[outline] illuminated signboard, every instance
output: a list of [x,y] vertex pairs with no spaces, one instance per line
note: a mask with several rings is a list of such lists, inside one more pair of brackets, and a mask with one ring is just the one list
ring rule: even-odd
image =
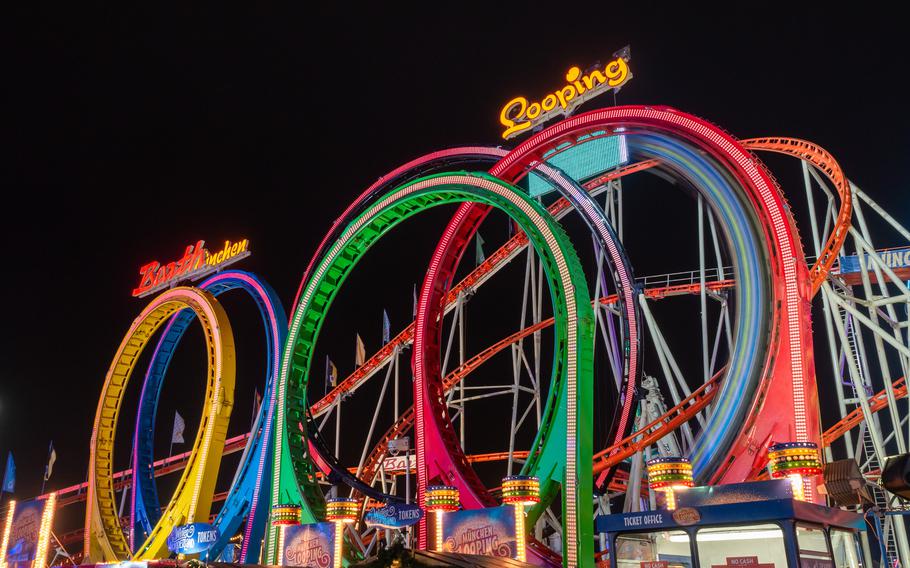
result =
[[443,530],[445,551],[466,554],[493,556],[507,558],[514,558],[517,552],[516,538],[515,515],[511,507],[493,507],[489,508],[453,512],[447,515]]
[[412,473],[416,470],[416,455],[410,455],[408,456],[392,456],[384,458],[382,462],[382,469],[387,473],[403,473],[408,466]]
[[139,285],[132,292],[133,297],[143,297],[175,285],[180,281],[191,280],[196,280],[251,255],[249,240],[243,239],[237,242],[225,241],[223,246],[214,253],[206,249],[204,241],[200,240],[194,245],[186,246],[183,257],[179,260],[163,265],[157,261],[148,262],[140,268],[140,278]]
[[284,546],[280,553],[279,564],[283,566],[294,566],[312,568],[330,568],[333,564],[335,550],[334,543],[336,526],[332,523],[325,522],[284,527]]
[[399,503],[388,504],[383,507],[367,511],[364,517],[365,524],[369,527],[376,526],[395,529],[416,524],[423,516],[423,511],[418,505]]
[[211,548],[218,539],[220,535],[218,529],[206,523],[194,523],[175,527],[167,538],[167,545],[170,550],[178,554],[192,554],[202,552]]
[[0,565],[6,568],[32,568],[37,559],[46,559],[47,540],[42,541],[42,535],[43,525],[47,523],[45,519],[52,510],[47,510],[45,506],[47,502],[43,500],[32,500],[14,504],[12,514],[7,514],[9,525],[4,527],[6,549],[1,552]]
[[500,113],[500,123],[506,127],[502,134],[503,139],[508,139],[560,115],[567,116],[580,104],[603,93],[621,88],[632,76],[628,63],[630,59],[629,50],[624,48],[603,66],[596,66],[584,72],[577,66],[570,67],[565,76],[566,85],[548,94],[539,101],[531,102],[524,96],[515,97],[505,104]]

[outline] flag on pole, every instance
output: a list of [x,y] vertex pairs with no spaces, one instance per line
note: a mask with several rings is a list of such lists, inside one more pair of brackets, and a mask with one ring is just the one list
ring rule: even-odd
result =
[[175,416],[171,444],[178,443],[184,443],[184,440],[183,436],[185,428],[185,422],[183,418],[175,410]]
[[331,360],[327,354],[326,359],[326,384],[330,384],[334,388],[337,384],[338,372],[337,368]]
[[8,454],[2,486],[0,486],[0,492],[12,493],[15,489],[16,471],[14,460],[11,451]]
[[365,347],[363,342],[359,334],[356,334],[356,340],[355,365],[359,367],[364,364],[365,358]]
[[416,319],[417,311],[417,307],[418,299],[416,287],[416,283],[415,282],[413,289],[413,304],[412,317]]
[[382,344],[384,345],[390,342],[390,322],[386,311],[384,308],[383,312],[382,333]]
[[475,259],[477,267],[478,266],[485,261],[485,257],[482,246],[485,242],[482,238],[480,233],[477,231],[476,240],[476,250]]
[[46,482],[51,477],[52,471],[53,466],[56,460],[56,453],[53,447],[53,443],[51,440],[49,448],[49,454],[48,461],[45,472],[44,479]]

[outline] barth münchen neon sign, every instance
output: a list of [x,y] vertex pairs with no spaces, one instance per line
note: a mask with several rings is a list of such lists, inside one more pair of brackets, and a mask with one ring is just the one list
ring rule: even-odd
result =
[[206,249],[204,241],[200,240],[194,245],[188,245],[182,258],[163,265],[157,261],[152,261],[143,265],[140,269],[140,279],[139,284],[132,292],[133,297],[143,297],[175,285],[180,281],[195,280],[221,269],[250,255],[251,251],[248,238],[236,242],[226,241],[221,249],[213,253]]

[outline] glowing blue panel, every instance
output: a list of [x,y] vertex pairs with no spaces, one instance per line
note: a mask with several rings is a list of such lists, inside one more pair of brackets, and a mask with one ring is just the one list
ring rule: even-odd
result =
[[[580,144],[575,145],[546,159],[548,164],[564,171],[568,176],[577,181],[582,182],[604,173],[628,162],[628,153],[625,136],[605,136]],[[554,189],[546,180],[533,173],[528,176],[528,186],[529,194],[533,197],[545,194]]]

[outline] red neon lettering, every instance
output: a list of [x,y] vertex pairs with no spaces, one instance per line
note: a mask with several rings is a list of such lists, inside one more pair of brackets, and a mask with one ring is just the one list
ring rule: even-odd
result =
[[238,243],[225,242],[224,248],[214,255],[205,249],[203,240],[199,240],[195,245],[187,246],[181,259],[162,266],[156,261],[149,262],[140,268],[140,283],[132,292],[132,296],[141,296],[182,279],[190,278],[222,263],[230,260],[241,253],[247,251],[248,239],[244,240]]
[[140,268],[140,282],[138,287],[133,290],[132,295],[137,296],[150,289],[154,286],[153,279],[157,270],[160,265],[156,260],[145,265]]

